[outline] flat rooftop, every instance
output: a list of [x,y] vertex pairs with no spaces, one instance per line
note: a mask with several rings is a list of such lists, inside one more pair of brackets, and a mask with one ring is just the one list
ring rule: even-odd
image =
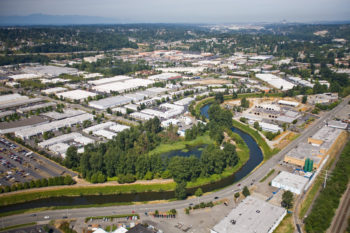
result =
[[302,176],[294,174],[287,172],[283,171],[275,177],[272,181],[272,187],[276,183],[283,187],[289,187],[293,189],[291,190],[299,190],[301,191],[308,182],[308,179]]
[[299,144],[287,153],[286,156],[294,158],[301,160],[306,160],[304,159],[309,158],[313,160],[315,164],[318,164],[321,160],[321,158],[316,155],[322,154],[320,152],[320,148],[316,146],[314,146],[305,142]]
[[285,216],[286,212],[284,208],[276,206],[264,201],[251,196],[248,196],[234,209],[229,213],[229,215],[222,220],[216,225],[214,226],[213,231],[220,233],[231,233],[235,232],[240,233],[268,233],[276,224],[278,222]]
[[319,130],[311,137],[312,139],[321,140],[323,141],[321,148],[324,148],[329,149],[341,133],[343,131],[340,129],[335,128],[331,127],[325,126]]

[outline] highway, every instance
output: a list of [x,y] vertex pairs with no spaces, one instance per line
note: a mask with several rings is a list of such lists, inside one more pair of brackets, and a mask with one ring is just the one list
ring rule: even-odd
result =
[[[59,219],[68,214],[68,218],[74,218],[94,216],[100,216],[131,213],[133,211],[141,214],[145,212],[157,210],[162,211],[173,209],[182,209],[187,207],[196,200],[193,199],[187,199],[189,200],[176,201],[167,203],[153,204],[130,205],[126,206],[97,207],[91,208],[83,208],[64,210],[56,210],[44,211],[36,214],[36,216],[32,216],[32,214],[20,214],[1,218],[0,226],[5,227],[20,224],[36,221],[43,221],[45,216],[50,216],[50,220],[55,219]],[[221,190],[198,198],[200,202],[214,201],[214,197],[225,198],[232,198],[235,192],[245,186],[249,186],[252,182],[258,182],[263,177],[278,163],[283,160],[285,154],[300,143],[307,140],[307,138],[315,133],[325,124],[325,121],[331,120],[334,115],[346,105],[350,99],[349,95],[334,109],[326,113],[305,130],[302,132],[300,136],[289,144],[282,150],[260,166],[247,176],[237,183],[229,186]]]

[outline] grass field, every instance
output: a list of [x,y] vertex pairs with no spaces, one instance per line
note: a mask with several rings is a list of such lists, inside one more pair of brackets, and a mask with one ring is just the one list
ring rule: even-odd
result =
[[292,218],[292,214],[287,214],[279,225],[273,232],[274,233],[293,233],[295,229],[294,226]]
[[196,139],[189,141],[182,140],[171,144],[161,144],[157,147],[148,153],[151,154],[162,154],[170,151],[177,150],[183,150],[187,148],[188,146],[192,147],[201,145],[210,144],[214,144],[214,141],[210,138],[208,133],[207,133],[203,135],[196,138]]
[[36,222],[31,222],[29,223],[21,224],[8,227],[4,228],[1,228],[1,230],[0,228],[1,232],[5,232],[6,231],[15,229],[20,228],[31,226],[36,225]]

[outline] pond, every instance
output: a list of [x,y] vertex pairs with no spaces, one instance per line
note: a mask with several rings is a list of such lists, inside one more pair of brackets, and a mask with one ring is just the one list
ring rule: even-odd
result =
[[[37,208],[39,207],[62,206],[84,205],[99,204],[140,201],[163,200],[174,198],[174,191],[164,191],[162,192],[155,192],[133,193],[124,194],[102,195],[95,195],[71,197],[57,197],[41,199],[13,205],[3,206],[0,209],[0,213],[17,210]],[[217,182],[201,186],[203,192],[207,192],[228,186],[242,179],[257,167],[263,161],[263,155],[261,150],[253,138],[248,134],[232,126],[232,131],[240,135],[249,148],[250,152],[249,160],[245,163],[241,169],[234,174]],[[179,150],[168,152],[168,154],[164,154],[164,156],[173,156],[177,155],[182,156],[189,156],[192,154],[199,157],[206,145],[201,145],[185,151]],[[201,114],[208,118],[209,104],[201,108]],[[188,194],[193,194],[197,188],[192,188],[187,190]]]

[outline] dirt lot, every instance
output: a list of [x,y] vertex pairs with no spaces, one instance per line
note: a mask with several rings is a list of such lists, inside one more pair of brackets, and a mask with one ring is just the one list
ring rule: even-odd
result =
[[231,83],[231,82],[227,80],[217,79],[205,79],[203,80],[199,80],[196,82],[200,85],[204,85],[217,84],[227,84]]

